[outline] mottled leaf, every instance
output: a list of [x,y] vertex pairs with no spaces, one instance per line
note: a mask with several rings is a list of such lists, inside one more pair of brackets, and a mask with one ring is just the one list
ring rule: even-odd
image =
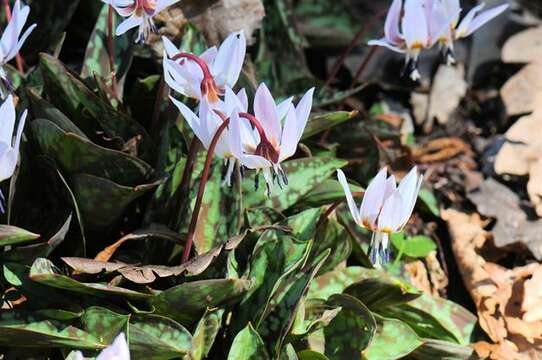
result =
[[336,111],[322,114],[318,114],[311,117],[308,122],[306,127],[303,133],[302,139],[305,139],[325,130],[332,128],[354,118],[358,115],[358,111],[353,111],[349,112],[345,111]]
[[363,352],[363,356],[368,360],[393,360],[402,358],[409,354],[424,343],[409,326],[398,320],[385,318],[375,315],[378,326],[376,333],[368,347]]
[[139,315],[132,318],[129,325],[129,345],[132,358],[144,360],[149,359],[174,359],[182,357],[190,352],[192,337],[190,333],[180,324],[168,318],[156,315]]
[[464,345],[460,345],[444,341],[432,339],[423,339],[423,344],[408,356],[418,360],[433,360],[437,359],[442,360],[475,360],[479,358],[471,346]]
[[121,332],[127,332],[127,325],[131,315],[124,315],[116,313],[106,308],[95,306],[85,309],[84,313],[81,318],[82,328],[90,334],[98,338],[103,342],[107,344],[112,343],[116,336]]
[[206,358],[209,353],[222,324],[222,318],[224,313],[224,309],[216,308],[214,309],[207,309],[205,313],[196,326],[192,340],[191,353],[192,360],[202,360]]
[[339,269],[329,272],[318,277],[312,282],[307,298],[310,299],[328,299],[331,295],[342,293],[346,288],[355,283],[366,279],[378,277],[381,273],[377,270],[354,266],[353,266],[342,269]]
[[231,346],[227,360],[265,360],[270,358],[266,350],[265,344],[260,336],[250,323],[241,331],[237,334]]
[[362,280],[349,286],[344,292],[353,296],[360,300],[369,308],[373,311],[393,305],[407,302],[417,298],[422,294],[410,285],[388,276],[381,276],[381,277]]
[[41,236],[17,227],[8,225],[0,225],[0,246],[12,245],[32,241],[37,239]]

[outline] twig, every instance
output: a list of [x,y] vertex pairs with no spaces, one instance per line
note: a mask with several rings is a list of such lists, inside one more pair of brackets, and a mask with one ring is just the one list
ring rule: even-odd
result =
[[118,89],[117,80],[115,72],[115,53],[113,37],[114,37],[113,28],[113,21],[114,9],[110,4],[108,11],[108,28],[107,43],[108,49],[109,63],[112,79],[112,90],[114,94],[115,98],[118,97]]
[[354,48],[358,43],[362,37],[367,31],[370,28],[386,13],[386,9],[379,12],[358,31],[352,40],[347,48],[335,63],[332,68],[331,72],[325,84],[324,83],[324,88],[327,88],[335,79],[339,70],[343,66],[346,59],[350,54]]
[[[22,58],[20,54],[18,52],[16,55],[16,63],[18,71],[22,74],[24,74],[24,63]],[[11,19],[12,15],[10,6],[9,1],[10,0],[4,0],[5,13],[8,24]]]
[[211,166],[215,149],[220,137],[230,122],[229,119],[225,119],[217,130],[208,148],[207,155],[205,162],[203,171],[199,185],[197,196],[189,227],[181,264],[185,263],[189,259],[199,215],[207,181],[208,181]]

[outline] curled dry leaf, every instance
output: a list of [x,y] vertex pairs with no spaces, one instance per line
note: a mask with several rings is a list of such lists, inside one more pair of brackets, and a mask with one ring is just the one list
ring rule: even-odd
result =
[[451,137],[447,137],[445,138],[440,138],[432,140],[422,146],[413,148],[412,151],[412,155],[416,163],[425,163],[445,161],[453,158],[461,154],[472,155],[472,151],[469,145],[459,138]]
[[[526,310],[524,306],[526,299],[525,285],[529,278],[539,270],[541,265],[535,263],[510,270],[488,261],[478,254],[489,238],[489,234],[484,228],[486,224],[478,214],[468,214],[449,209],[442,212],[443,219],[447,222],[452,239],[452,248],[464,282],[477,308],[480,324],[493,343],[476,343],[475,348],[479,355],[485,358],[498,359],[538,359],[534,356],[540,353],[542,341],[542,321],[529,322],[524,319],[523,314]],[[531,299],[527,303],[532,305]]]

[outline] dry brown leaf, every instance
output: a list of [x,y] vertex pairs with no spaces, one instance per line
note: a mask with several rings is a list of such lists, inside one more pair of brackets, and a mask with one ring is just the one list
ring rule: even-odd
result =
[[542,62],[542,26],[539,26],[525,30],[509,38],[504,45],[502,51],[502,61],[508,63],[521,63]]
[[513,116],[528,113],[533,111],[538,107],[542,106],[536,99],[537,95],[542,91],[542,63],[530,63],[520,70],[520,71],[507,81],[501,89],[500,93],[507,110],[508,115]]
[[445,161],[453,158],[459,155],[464,154],[471,155],[472,151],[469,145],[459,138],[451,137],[445,137],[432,140],[427,143],[420,146],[412,148],[412,155],[416,163],[425,163]]
[[449,284],[449,280],[446,274],[442,268],[440,263],[437,258],[437,251],[432,251],[425,257],[425,261],[427,266],[431,283],[435,296],[439,296],[441,292],[445,290]]
[[528,278],[538,271],[542,266],[535,263],[511,270],[505,268],[497,264],[486,261],[480,254],[482,248],[488,239],[488,234],[484,228],[485,224],[478,214],[468,214],[450,209],[442,212],[442,218],[447,222],[452,240],[452,248],[465,285],[471,296],[477,308],[480,325],[487,334],[494,344],[481,342],[474,345],[478,354],[484,358],[497,359],[516,359],[520,360],[537,359],[542,355],[542,334],[538,322],[527,322],[522,318],[523,312],[522,305],[525,298],[524,286]]
[[533,322],[542,320],[542,267],[539,267],[534,273],[531,279],[525,281],[524,286],[524,297],[523,302],[520,309],[524,312],[523,316],[523,320],[529,322]]
[[429,280],[429,275],[423,261],[419,260],[416,260],[405,264],[405,273],[409,276],[410,282],[413,286],[427,294],[432,296],[435,295]]
[[465,79],[465,70],[461,63],[456,66],[440,65],[434,78],[431,90],[429,102],[428,117],[429,122],[436,119],[439,124],[443,124],[447,123],[465,95],[467,91],[468,85]]

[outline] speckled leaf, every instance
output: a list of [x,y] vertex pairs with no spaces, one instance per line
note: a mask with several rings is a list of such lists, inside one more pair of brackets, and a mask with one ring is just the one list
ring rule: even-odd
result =
[[217,308],[213,309],[207,309],[205,313],[196,326],[192,340],[192,345],[191,356],[193,360],[202,360],[206,358],[222,325],[222,318],[224,313],[224,309]]
[[266,350],[265,344],[260,336],[250,323],[241,331],[237,334],[231,346],[227,360],[269,360],[270,358]]
[[377,270],[354,266],[353,266],[342,269],[339,269],[329,272],[318,277],[312,282],[307,297],[309,299],[328,299],[331,295],[342,293],[346,288],[355,283],[365,279],[378,277],[381,273]]
[[160,182],[156,182],[132,187],[122,186],[107,179],[85,174],[77,174],[71,178],[73,190],[81,211],[86,228],[99,229],[107,228],[120,218],[129,204],[147,192],[157,187]]
[[337,315],[341,311],[341,307],[327,304],[325,300],[319,299],[305,299],[299,306],[294,323],[292,327],[290,337],[295,338],[305,337],[312,332],[316,331],[328,325]]
[[321,253],[326,249],[331,249],[330,255],[325,263],[320,270],[320,273],[328,272],[336,268],[336,266],[348,258],[352,249],[352,241],[351,236],[342,225],[335,220],[329,219],[321,224],[316,234],[314,245],[312,250],[313,256]]
[[316,275],[328,257],[331,251],[328,249],[314,258],[307,258],[307,263],[303,267],[296,271],[292,272],[276,286],[262,316],[262,320],[258,325],[258,330],[266,341],[267,349],[273,349],[275,355],[280,354],[286,338],[294,322],[296,314],[301,302],[306,294],[312,280]]
[[340,313],[324,328],[325,344],[325,354],[331,360],[353,359],[351,360],[362,359],[361,351],[368,347],[376,332],[377,326],[375,319],[369,310],[362,302],[351,296],[343,294],[335,294],[330,297],[327,302],[329,305],[342,307]]
[[127,332],[127,325],[131,315],[124,315],[116,313],[106,308],[95,306],[87,308],[81,318],[81,322],[83,329],[92,335],[98,338],[103,342],[107,344],[112,343],[116,336],[121,332]]
[[363,356],[368,360],[393,360],[402,358],[409,354],[423,344],[423,340],[417,336],[415,332],[406,324],[398,320],[385,318],[375,315],[378,326],[376,333],[368,347],[363,352]]
[[37,119],[41,118],[49,120],[54,123],[59,127],[66,132],[73,133],[83,138],[88,139],[86,135],[64,114],[57,108],[45,100],[35,91],[31,89],[27,89],[27,94],[29,97],[31,103],[31,107],[35,118]]
[[175,359],[180,358],[189,353],[191,346],[192,336],[182,325],[168,318],[156,315],[140,315],[135,317],[130,321],[129,328],[129,345],[133,360],[139,359],[144,360],[150,359],[155,360]]
[[72,217],[71,213],[60,229],[47,241],[29,245],[16,247],[0,255],[1,260],[7,262],[7,261],[30,265],[36,259],[39,257],[47,257],[63,242],[70,228]]
[[152,171],[151,167],[143,161],[133,156],[119,151],[107,149],[97,145],[73,133],[65,132],[51,121],[44,119],[36,119],[31,124],[33,134],[43,152],[54,159],[61,169],[70,174],[85,173],[108,179],[124,185],[136,185],[146,180]]
[[65,275],[60,274],[58,269],[54,266],[52,262],[43,258],[38,258],[31,267],[30,272],[30,279],[38,283],[52,287],[65,290],[79,294],[97,296],[104,298],[112,296],[134,300],[142,300],[151,298],[152,295],[147,294],[111,285],[99,283],[85,283],[79,282]]
[[204,312],[206,308],[214,307],[226,303],[239,297],[249,289],[252,283],[251,281],[243,279],[215,279],[190,282],[172,287],[156,295],[151,299],[150,304],[155,307],[157,314],[162,314],[180,322],[187,326],[198,320]]
[[[81,77],[85,79],[90,79],[95,75],[106,78],[111,74],[112,70],[109,63],[109,56],[107,47],[108,25],[108,11],[109,5],[103,5],[95,26],[90,38],[85,52],[85,56],[81,73]],[[122,80],[127,73],[131,63],[134,47],[134,42],[129,33],[126,33],[120,36],[113,36],[115,57],[115,72],[118,79]],[[115,12],[113,18],[113,28],[115,30],[119,22],[119,18]]]
[[423,344],[412,353],[409,356],[417,360],[433,360],[437,359],[442,360],[474,360],[478,359],[474,349],[470,346],[464,345],[460,345],[444,341],[432,339],[423,339]]
[[[308,206],[315,207],[324,205],[329,204],[337,200],[344,199],[345,195],[341,185],[337,180],[331,178],[326,180],[314,188],[301,199],[299,202]],[[353,184],[349,184],[352,192],[360,192],[364,190],[361,187]]]
[[105,348],[106,345],[99,339],[81,329],[52,320],[12,310],[0,312],[0,346],[13,346],[43,348],[50,347],[70,347],[80,349],[96,349]]
[[9,245],[18,244],[31,241],[38,239],[41,236],[17,227],[8,225],[0,225],[0,246],[4,246]]
[[42,71],[45,83],[46,92],[52,96],[53,105],[55,105],[71,119],[76,119],[81,117],[81,110],[84,109],[90,116],[95,121],[103,128],[109,137],[119,137],[125,141],[138,136],[143,137],[140,144],[143,153],[147,151],[150,139],[144,128],[127,115],[114,109],[107,100],[102,99],[95,95],[76,75],[71,72],[58,60],[46,54],[41,53],[40,56],[40,68]]
[[349,286],[344,292],[353,296],[360,300],[369,308],[373,311],[389,306],[408,302],[419,297],[421,293],[408,284],[388,276],[383,277],[373,278],[362,280]]
[[348,112],[346,111],[336,111],[322,114],[318,114],[311,117],[308,122],[304,132],[303,133],[302,139],[305,139],[325,130],[332,128],[354,118],[358,115],[357,111]]
[[282,166],[288,177],[289,185],[281,188],[276,185],[271,196],[267,197],[264,190],[253,191],[254,183],[248,179],[243,182],[244,193],[248,195],[244,199],[246,207],[266,206],[271,207],[278,211],[286,210],[295,204],[313,188],[324,181],[334,173],[337,169],[346,165],[345,161],[334,158],[329,158],[314,157],[308,158],[298,159],[286,162]]

